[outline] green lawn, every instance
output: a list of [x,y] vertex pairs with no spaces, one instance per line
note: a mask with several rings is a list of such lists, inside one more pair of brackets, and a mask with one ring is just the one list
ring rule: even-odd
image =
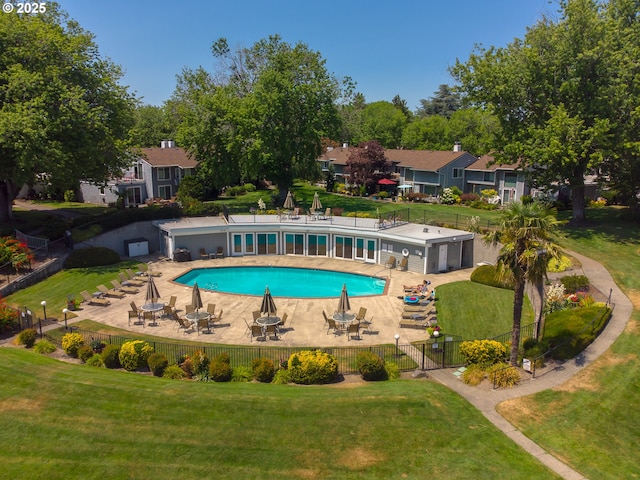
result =
[[[489,338],[510,332],[513,322],[513,290],[502,289],[468,281],[461,281],[442,285],[436,289],[438,299],[436,303],[439,323],[446,333],[460,335],[464,340]],[[526,297],[521,323],[523,326],[533,323],[534,314],[531,305]]]
[[634,301],[636,306],[629,326],[605,355],[563,387],[504,404],[499,411],[520,430],[548,451],[568,462],[574,468],[589,478],[614,480],[640,478],[640,468],[634,451],[640,440],[640,415],[635,414],[640,404],[640,361],[638,354],[640,347],[639,323],[640,313],[640,224],[629,221],[625,210],[616,207],[587,211],[587,217],[592,223],[585,227],[563,227],[562,245],[603,263],[626,294]]
[[0,432],[0,460],[3,478],[21,479],[128,478],[153,479],[254,478],[321,478],[360,479],[416,478],[479,479],[512,478],[536,480],[558,478],[513,443],[464,400],[446,388],[429,381],[404,380],[388,382],[311,387],[238,383],[205,383],[170,380],[59,362],[22,349],[0,348]]

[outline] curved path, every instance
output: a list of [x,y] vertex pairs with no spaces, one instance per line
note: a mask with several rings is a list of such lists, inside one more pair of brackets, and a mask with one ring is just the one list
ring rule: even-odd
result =
[[606,295],[611,291],[611,300],[615,307],[611,318],[606,328],[591,345],[575,358],[562,364],[561,368],[521,384],[514,388],[488,391],[468,386],[453,374],[451,369],[428,372],[433,378],[460,394],[483,413],[483,415],[515,442],[555,472],[568,480],[584,479],[585,477],[548,453],[538,445],[520,432],[496,411],[496,406],[506,400],[525,396],[556,387],[567,381],[606,352],[623,331],[632,314],[633,304],[617,286],[608,271],[599,263],[589,258],[573,252],[568,252],[582,263],[582,269],[592,285]]

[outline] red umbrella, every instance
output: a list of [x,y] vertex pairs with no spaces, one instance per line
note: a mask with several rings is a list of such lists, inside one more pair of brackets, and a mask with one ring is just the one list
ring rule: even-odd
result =
[[396,182],[390,179],[384,178],[380,180],[379,179],[378,184],[383,185],[394,185],[398,182]]

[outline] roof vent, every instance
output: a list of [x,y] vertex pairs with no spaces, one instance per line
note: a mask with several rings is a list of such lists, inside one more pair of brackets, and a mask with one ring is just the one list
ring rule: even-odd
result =
[[426,227],[423,229],[423,233],[429,233],[429,229],[430,228]]

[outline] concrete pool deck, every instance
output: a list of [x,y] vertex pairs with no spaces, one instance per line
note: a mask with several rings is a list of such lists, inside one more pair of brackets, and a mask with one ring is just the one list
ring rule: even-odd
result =
[[314,258],[278,255],[265,257],[251,256],[181,262],[149,259],[151,271],[162,271],[162,276],[154,278],[161,296],[160,301],[167,303],[173,294],[177,297],[178,314],[184,317],[186,305],[191,303],[192,288],[173,282],[173,279],[193,268],[224,266],[249,266],[264,265],[326,269],[376,276],[389,277],[386,293],[378,296],[350,298],[352,311],[357,312],[361,306],[367,308],[366,320],[372,319],[373,334],[361,333],[360,338],[348,339],[346,334],[336,335],[328,333],[322,314],[323,309],[330,317],[337,307],[339,298],[311,299],[275,297],[278,315],[289,314],[285,330],[278,340],[251,340],[245,322],[252,323],[252,312],[260,308],[262,296],[237,295],[201,290],[203,304],[215,303],[217,312],[223,311],[222,321],[209,334],[178,330],[176,322],[159,317],[156,326],[129,325],[128,314],[132,300],[138,307],[145,303],[145,286],[137,294],[127,295],[123,299],[111,298],[111,305],[104,307],[83,304],[72,321],[88,319],[130,331],[132,336],[138,333],[182,340],[239,345],[247,345],[298,346],[323,347],[351,345],[355,346],[394,343],[396,334],[400,335],[399,343],[407,343],[426,338],[425,330],[421,329],[400,328],[399,323],[403,302],[398,298],[403,292],[403,285],[417,285],[427,278],[433,287],[459,280],[468,280],[473,268],[426,276],[410,272],[388,269],[381,265],[325,258]]

